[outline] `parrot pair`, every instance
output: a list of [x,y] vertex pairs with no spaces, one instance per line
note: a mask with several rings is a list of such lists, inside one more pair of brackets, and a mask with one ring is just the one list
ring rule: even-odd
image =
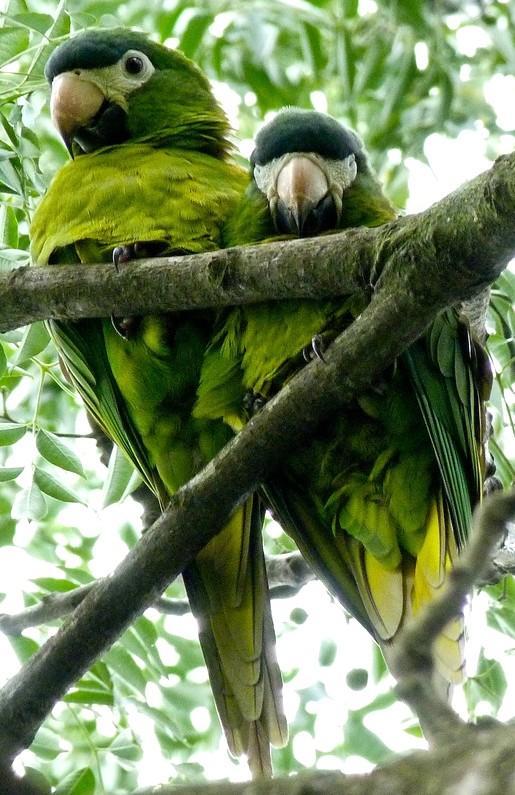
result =
[[[381,381],[322,424],[311,442],[289,456],[257,495],[250,496],[183,574],[195,617],[217,707],[232,754],[246,753],[253,776],[270,774],[270,744],[282,746],[287,736],[261,537],[264,504],[269,506],[328,588],[376,639],[386,653],[408,616],[433,597],[466,539],[473,504],[480,498],[484,471],[484,401],[488,388],[484,354],[454,310],[442,313]],[[37,210],[32,227],[32,259],[37,265],[129,259],[150,251],[165,254],[193,253],[289,235],[316,234],[360,225],[377,226],[396,216],[380,188],[357,136],[325,115],[288,108],[260,131],[251,161],[251,177],[230,162],[227,122],[202,73],[187,58],[132,31],[115,29],[82,32],[54,50],[45,71],[52,88],[52,117],[74,159],[59,171]],[[303,364],[306,350],[323,357],[323,347],[363,309],[364,298],[353,296],[345,299],[283,301],[226,309],[77,322],[50,322],[51,332],[65,367],[92,417],[131,460],[164,507],[170,496],[208,462],[246,421],[259,401],[273,396]],[[447,682],[459,681],[463,664],[461,622],[457,619],[437,642],[436,664]]]

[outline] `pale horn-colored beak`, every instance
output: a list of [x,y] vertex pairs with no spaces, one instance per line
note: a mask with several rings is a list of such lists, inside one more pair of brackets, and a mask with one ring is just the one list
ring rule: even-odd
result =
[[284,219],[289,221],[288,226],[294,225],[296,234],[301,235],[307,218],[328,193],[329,189],[328,181],[322,169],[312,159],[300,154],[289,159],[278,175],[276,189],[278,198],[277,209]]
[[50,104],[51,116],[53,122],[71,154],[71,147],[74,133],[93,119],[100,109],[105,98],[100,89],[90,81],[73,72],[67,72],[58,75],[53,79]]

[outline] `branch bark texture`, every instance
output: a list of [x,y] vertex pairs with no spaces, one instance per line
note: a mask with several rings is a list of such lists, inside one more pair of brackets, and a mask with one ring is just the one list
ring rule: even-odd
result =
[[[353,293],[367,286],[371,272],[376,277],[395,259],[401,267],[416,260],[422,273],[427,272],[429,285],[435,262],[446,272],[476,269],[478,279],[484,284],[492,281],[499,263],[509,261],[515,249],[515,232],[512,221],[515,211],[515,154],[500,157],[492,168],[419,215],[403,218],[377,229],[352,229],[340,234],[311,239],[279,242],[260,246],[242,247],[176,258],[164,258],[128,263],[117,273],[113,267],[101,265],[35,268],[22,268],[0,275],[0,332],[50,317],[64,319],[131,315],[231,305],[292,297],[321,297]],[[470,294],[459,296],[464,301]]]
[[134,795],[394,795],[507,795],[515,790],[515,761],[513,753],[515,738],[515,726],[493,725],[485,728],[466,726],[461,736],[445,745],[428,752],[416,752],[365,775],[346,775],[332,772],[317,772],[263,782],[238,784],[218,783],[203,787],[198,785],[183,787],[159,787],[137,793]]
[[[169,507],[110,577],[92,589],[67,623],[0,692],[0,755],[9,759],[27,745],[55,703],[100,654],[108,648],[135,617],[148,607],[222,526],[229,512],[270,473],[280,460],[312,434],[323,417],[369,385],[421,333],[438,311],[448,305],[469,298],[498,275],[515,250],[515,156],[499,160],[492,170],[424,214],[400,220],[377,230],[361,230],[323,239],[312,276],[320,265],[320,257],[328,257],[332,267],[341,257],[363,285],[363,272],[380,273],[377,289],[369,306],[329,349],[323,362],[317,360],[308,365],[238,434],[200,474],[173,496]],[[270,271],[280,268],[275,252],[294,250],[297,264],[305,242],[258,248],[261,264],[270,258]],[[238,286],[227,289],[227,269],[218,292],[229,303],[245,292]],[[146,311],[140,303],[111,305],[119,313]],[[152,276],[153,312],[159,290]]]

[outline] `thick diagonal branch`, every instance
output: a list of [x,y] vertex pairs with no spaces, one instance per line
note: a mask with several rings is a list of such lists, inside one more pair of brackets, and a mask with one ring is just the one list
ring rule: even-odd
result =
[[367,286],[371,272],[375,277],[396,261],[401,267],[410,262],[418,262],[421,274],[425,272],[429,290],[435,263],[443,272],[476,270],[477,280],[464,289],[469,279],[463,281],[461,295],[449,294],[449,302],[466,298],[477,284],[491,282],[499,263],[508,261],[515,249],[515,158],[515,154],[499,158],[492,168],[419,215],[406,217],[377,229],[353,229],[338,235],[258,246],[236,248],[177,258],[166,258],[129,263],[117,273],[114,268],[98,265],[19,269],[0,276],[0,332],[46,318],[76,319],[90,317],[121,316],[230,305],[291,297],[318,297],[353,293]]
[[[509,158],[499,162],[488,178],[477,180],[453,200],[436,206],[433,226],[425,228],[419,218],[404,219],[376,232],[375,272],[382,268],[377,291],[368,307],[328,350],[324,362],[316,361],[307,366],[238,434],[200,474],[173,496],[170,506],[123,561],[111,577],[94,587],[67,623],[0,692],[0,753],[8,759],[27,746],[54,704],[101,653],[111,645],[135,616],[149,606],[223,525],[229,512],[288,454],[312,434],[323,417],[369,385],[421,333],[437,312],[447,305],[467,298],[498,275],[515,249],[515,230],[512,182],[503,178],[509,162],[508,176],[511,180],[512,162]],[[491,221],[503,216],[504,231],[495,236],[486,220],[476,222],[485,237],[472,245],[447,224],[445,213],[467,219],[470,207],[481,204],[476,194],[480,190]],[[360,248],[356,236],[356,262],[368,249],[367,242]],[[448,248],[460,254],[458,263],[449,263]],[[262,257],[272,256],[273,249],[262,249]]]

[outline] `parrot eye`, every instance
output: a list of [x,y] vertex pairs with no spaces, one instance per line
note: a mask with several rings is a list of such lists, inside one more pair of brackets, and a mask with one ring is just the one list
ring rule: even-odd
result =
[[126,76],[130,78],[136,78],[138,82],[142,82],[149,78],[154,71],[154,67],[148,57],[142,52],[135,50],[130,50],[123,55],[122,66]]
[[142,59],[136,56],[130,56],[125,63],[125,68],[128,73],[132,75],[139,74],[143,69],[143,63]]

